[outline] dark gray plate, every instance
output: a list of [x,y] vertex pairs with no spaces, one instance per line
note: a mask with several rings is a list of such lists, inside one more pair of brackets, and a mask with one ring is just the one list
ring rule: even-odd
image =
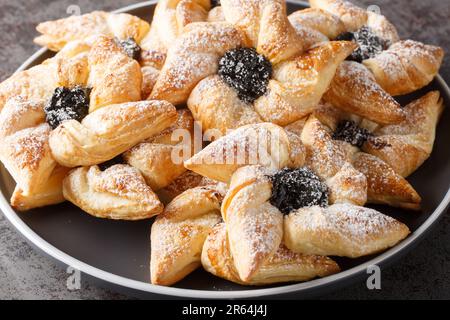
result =
[[[450,112],[445,112],[437,132],[437,141],[433,154],[420,170],[411,177],[410,181],[423,198],[423,209],[421,213],[410,212],[384,207],[376,207],[381,211],[394,217],[407,224],[413,232],[410,237],[394,248],[382,254],[355,260],[339,259],[343,272],[326,278],[299,284],[275,286],[263,288],[252,288],[239,286],[215,277],[200,269],[172,288],[149,285],[150,227],[152,221],[132,222],[121,222],[95,219],[68,203],[24,213],[18,213],[13,210],[6,199],[10,198],[15,185],[14,181],[1,165],[0,170],[0,208],[9,220],[30,243],[63,264],[72,266],[92,278],[121,289],[127,289],[136,294],[155,297],[159,295],[189,298],[239,298],[262,297],[307,297],[336,289],[364,276],[368,266],[391,263],[418,243],[445,212],[450,200],[450,152],[447,139],[450,135]],[[450,99],[450,90],[440,76],[429,87],[414,95],[400,98],[403,104],[430,90],[440,90],[448,107]],[[137,15],[150,21],[156,1],[148,1],[119,10]],[[21,66],[19,70],[23,70],[40,63],[52,54],[46,50],[40,50]],[[306,7],[298,3],[288,3],[291,11]]]

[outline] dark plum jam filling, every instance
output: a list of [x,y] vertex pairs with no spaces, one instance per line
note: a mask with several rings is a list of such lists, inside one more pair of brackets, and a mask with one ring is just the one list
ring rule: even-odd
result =
[[119,155],[114,158],[110,160],[100,164],[98,166],[102,172],[109,168],[115,165],[121,164],[125,164],[125,161],[122,155]]
[[374,33],[369,27],[365,26],[356,32],[350,32],[344,33],[338,36],[336,40],[348,41],[352,41],[358,44],[359,47],[349,56],[348,60],[355,61],[361,63],[365,60],[376,57],[376,56],[389,47],[389,41],[383,39],[374,34]]
[[319,206],[324,207],[328,206],[328,187],[308,168],[304,167],[299,169],[283,169],[271,177],[272,185],[272,196],[270,200],[270,203],[279,209],[282,213],[286,215],[295,210],[305,207]]
[[60,87],[56,88],[52,97],[47,103],[44,109],[47,123],[55,130],[62,122],[69,120],[75,120],[80,121],[87,116],[89,109],[89,98],[91,89],[87,88],[77,87],[73,88]]
[[251,103],[266,93],[268,84],[273,72],[271,62],[263,56],[257,53],[255,49],[251,48],[238,48],[226,52],[219,62],[219,70],[218,72],[221,77],[228,85],[236,90],[240,99],[247,103]]
[[115,41],[130,58],[137,60],[140,58],[141,51],[141,47],[137,44],[134,38],[129,38],[125,40],[121,40],[117,38],[116,37]]
[[353,121],[346,120],[340,122],[336,130],[333,135],[333,139],[347,142],[356,147],[361,148],[364,144],[372,135],[368,130],[360,127]]
[[221,5],[221,1],[219,0],[211,0],[211,8],[214,8]]

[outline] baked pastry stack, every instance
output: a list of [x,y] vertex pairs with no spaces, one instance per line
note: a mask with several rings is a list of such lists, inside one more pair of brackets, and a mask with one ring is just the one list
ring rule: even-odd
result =
[[394,26],[382,15],[364,10],[342,0],[310,0],[311,8],[288,15],[285,0],[162,0],[157,4],[152,24],[131,15],[97,12],[39,24],[37,43],[57,52],[54,57],[31,69],[14,75],[0,85],[0,159],[18,184],[10,201],[12,206],[21,211],[68,201],[95,217],[123,220],[140,220],[157,216],[151,228],[151,283],[171,286],[201,266],[214,275],[244,285],[264,285],[276,283],[306,281],[340,272],[334,256],[357,258],[386,250],[406,238],[410,232],[405,224],[365,205],[382,204],[409,210],[420,210],[421,198],[406,178],[418,169],[432,153],[437,125],[444,106],[439,92],[431,92],[403,107],[393,98],[425,88],[436,76],[443,58],[443,49],[409,40],[401,41]]

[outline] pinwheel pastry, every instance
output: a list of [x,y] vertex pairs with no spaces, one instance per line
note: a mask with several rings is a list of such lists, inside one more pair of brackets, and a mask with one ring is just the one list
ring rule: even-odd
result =
[[201,260],[204,268],[209,272],[224,279],[243,285],[266,285],[285,282],[298,282],[307,281],[317,277],[323,277],[337,273],[340,269],[336,262],[327,257],[312,255],[305,255],[292,252],[283,245],[263,264],[250,280],[245,282],[241,280],[235,266],[235,264],[230,250],[225,223],[219,223],[208,236],[203,247]]
[[[341,256],[355,258],[379,252],[395,245],[409,234],[409,229],[403,224],[374,210],[355,205],[354,194],[366,188],[364,177],[348,164],[341,169],[337,179],[323,179],[309,167],[293,169],[272,170],[261,166],[249,166],[238,169],[232,177],[229,190],[223,202],[222,215],[226,225],[230,251],[239,279],[244,282],[251,282],[278,251],[282,242],[289,249],[297,253],[312,255],[331,256]],[[343,192],[338,192],[339,196],[333,200],[333,188],[338,189],[341,185]]]
[[356,114],[381,124],[395,124],[404,120],[400,107],[391,96],[408,94],[429,84],[438,73],[444,54],[441,48],[420,43],[412,40],[400,41],[395,27],[383,16],[377,13],[364,10],[347,1],[337,0],[315,0],[309,2],[313,8],[296,12],[290,16],[290,21],[300,33],[305,29],[320,33],[329,39],[348,40],[354,42],[359,46],[348,59],[352,61],[344,62],[339,68],[329,90],[325,96],[326,100],[345,111]]
[[[16,181],[17,185],[11,199],[12,206],[19,210],[27,210],[37,207],[60,203],[64,200],[62,193],[62,181],[68,169],[60,167],[54,159],[51,153],[48,140],[52,127],[46,123],[47,115],[45,109],[47,100],[51,98],[58,86],[72,87],[87,80],[86,68],[88,57],[83,46],[77,44],[67,48],[42,64],[25,71],[16,73],[10,78],[0,84],[0,159]],[[80,97],[84,95],[84,89],[75,89],[75,95]],[[84,104],[85,100],[79,99],[78,104]]]
[[316,149],[320,152],[318,141],[323,140],[324,137],[339,148],[343,149],[349,162],[353,163],[357,170],[365,174],[368,182],[368,196],[369,202],[386,204],[409,209],[420,209],[421,198],[409,183],[404,179],[417,169],[431,154],[435,138],[436,127],[443,108],[443,103],[438,92],[431,92],[403,108],[407,116],[405,120],[396,125],[376,126],[364,119],[344,112],[328,104],[324,104],[315,111],[315,116],[310,118],[308,129],[302,132],[302,142],[310,148]]
[[[443,102],[438,91],[433,91],[404,107],[407,117],[404,121],[396,125],[379,126],[373,127],[371,123],[359,117],[341,111],[328,104],[323,105],[315,111],[315,115],[320,121],[315,121],[314,130],[311,125],[311,132],[316,131],[321,140],[325,135],[329,141],[331,136],[335,144],[339,144],[341,148],[346,149],[347,156],[357,169],[366,175],[368,182],[368,194],[370,202],[381,203],[412,209],[419,209],[421,200],[418,194],[404,178],[417,170],[430,155],[433,149],[437,125],[443,109]],[[319,139],[311,137],[307,143],[307,131],[303,131],[303,143],[314,146]]]
[[268,167],[277,169],[287,167],[295,167],[303,164],[305,159],[305,155],[303,146],[299,138],[295,134],[290,134],[282,128],[272,123],[262,123],[244,126],[217,140],[210,144],[184,163],[185,167],[190,170],[213,180],[228,183],[232,175],[238,168],[243,166],[260,164]]
[[221,190],[213,187],[199,187],[188,190],[177,197],[170,203],[166,207],[163,213],[157,217],[152,227],[151,234],[151,281],[153,284],[166,285],[171,285],[179,281],[196,269],[201,266],[201,255],[204,242],[208,235],[216,224],[221,222],[220,209],[221,203],[224,195]]
[[146,21],[129,14],[120,13],[120,14],[97,11],[83,15],[45,22],[38,25],[36,30],[42,35],[34,39],[36,43],[55,51],[59,51],[71,42],[82,41],[88,44],[92,44],[98,36],[105,36],[113,38],[125,48],[129,56],[141,62],[143,78],[142,95],[146,97],[150,94],[159,72],[165,60],[168,47],[173,43],[176,37],[183,32],[185,26],[192,22],[199,21],[206,21],[210,4],[210,0],[160,0],[157,5],[151,27]]
[[167,59],[150,97],[154,99],[163,99],[175,104],[187,103],[196,120],[200,121],[204,130],[217,129],[225,133],[227,129],[233,129],[248,124],[263,122],[270,122],[284,126],[297,120],[312,112],[328,87],[338,66],[356,48],[353,43],[346,41],[331,42],[306,51],[302,41],[288,21],[284,1],[249,1],[226,0],[221,2],[226,22],[205,23],[193,23],[186,27],[185,31],[169,49]]

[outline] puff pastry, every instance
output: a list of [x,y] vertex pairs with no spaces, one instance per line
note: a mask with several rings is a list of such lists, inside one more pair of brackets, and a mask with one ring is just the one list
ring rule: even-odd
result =
[[436,133],[436,128],[444,107],[443,102],[438,91],[433,91],[407,105],[403,109],[407,115],[404,121],[396,125],[390,125],[379,128],[373,132],[374,138],[369,140],[363,147],[364,151],[380,158],[393,168],[397,173],[404,177],[407,177],[414,172],[428,159],[432,152]]
[[89,111],[92,112],[102,107],[114,104],[118,104],[126,102],[141,101],[142,74],[140,66],[138,62],[127,55],[112,38],[101,36],[94,44],[89,54],[89,77],[87,85],[93,89],[90,95],[90,106]]
[[221,221],[220,212],[220,206],[223,196],[219,191],[209,187],[198,187],[187,191],[175,198],[166,208],[162,214],[158,216],[152,227],[151,236],[151,260],[150,264],[151,274],[151,282],[155,284],[168,286],[178,282],[201,265],[201,254],[204,242],[206,238],[214,226]]
[[154,192],[146,184],[144,179],[137,169],[126,165],[115,165],[102,172],[97,166],[77,168],[70,172],[65,179],[63,185],[63,193],[65,198],[92,216],[117,220],[138,220],[147,219],[159,214],[163,211],[163,206]]
[[221,193],[225,194],[228,186],[224,183],[219,182],[200,175],[194,172],[188,170],[177,178],[165,188],[158,191],[158,196],[159,194],[161,200],[167,203],[171,201],[178,196],[188,190],[198,187],[211,186],[221,191]]
[[296,252],[321,255],[340,256],[355,258],[382,251],[395,245],[408,236],[410,232],[407,226],[396,220],[371,209],[344,204],[336,204],[326,208],[318,207],[299,209],[286,217],[284,223],[284,239],[287,247]]
[[[374,75],[376,80],[383,89],[391,95],[402,95],[411,93],[428,85],[438,73],[440,67],[444,56],[444,52],[442,48],[436,46],[426,45],[422,43],[410,40],[400,41],[396,28],[382,15],[374,12],[369,12],[352,4],[348,1],[338,0],[311,0],[310,3],[313,8],[324,10],[340,18],[344,25],[347,32],[354,32],[359,30],[363,27],[369,27],[371,32],[387,43],[387,50],[383,50],[369,58],[365,58],[362,62]],[[318,17],[323,17],[322,11],[316,11],[314,15],[303,20],[307,20],[317,21]],[[310,22],[309,25],[314,24],[314,22]],[[319,30],[316,26],[314,30]]]
[[179,36],[183,33],[184,27],[191,23],[196,22],[206,21],[210,7],[210,0],[163,0],[158,2],[154,13],[150,30],[142,40],[140,45],[142,49],[141,60],[142,65],[147,66],[152,66],[158,69],[161,69],[167,54],[168,50]]
[[49,125],[44,123],[45,117],[43,109],[44,101],[25,101],[20,97],[8,100],[0,115],[0,160],[5,166],[16,182],[17,186],[11,200],[12,206],[19,210],[23,211],[37,207],[59,203],[64,201],[62,197],[62,183],[61,170],[51,154],[48,140],[51,129]]
[[36,29],[41,35],[34,40],[39,45],[44,46],[54,51],[59,51],[67,44],[73,41],[85,40],[92,37],[103,35],[113,38],[114,37],[121,39],[133,38],[139,43],[149,31],[150,27],[148,23],[137,17],[125,13],[117,14],[100,11],[94,11],[94,12],[79,16],[72,16],[68,18],[45,22],[38,25]]
[[[357,147],[345,141],[333,140],[331,143],[342,150],[348,162],[352,163],[355,168],[366,176],[367,180],[367,190],[368,202],[373,203],[381,203],[397,207],[416,210],[420,208],[421,198],[410,184],[404,178],[385,162],[376,156],[367,154],[363,152]],[[331,134],[337,130],[339,124],[345,121],[352,121],[362,127],[373,128],[370,122],[369,123],[364,119],[343,112],[335,108],[328,103],[319,107],[315,112],[315,117],[321,121],[317,123],[317,130]],[[362,150],[366,150],[365,144],[371,145],[374,141],[371,133],[366,142],[362,144]],[[404,154],[408,148],[404,146],[401,150],[398,148],[399,156]],[[381,148],[381,150],[388,147],[381,144],[376,144],[376,148]],[[369,132],[373,132],[380,128],[384,128],[377,126]],[[320,145],[320,138],[315,143]]]
[[[141,143],[127,151],[124,155],[126,162],[141,171],[147,183],[153,190],[157,191],[167,186],[186,171],[183,162],[189,158],[192,153],[193,147],[192,139],[194,132],[194,120],[189,110],[183,109],[178,111],[177,120],[172,126],[155,136]],[[178,141],[181,137],[184,141]]]
[[279,126],[269,123],[262,123],[242,127],[223,137],[215,141],[198,153],[184,163],[186,168],[216,181],[229,182],[232,175],[238,168],[248,165],[254,165],[259,164],[273,168],[282,168],[304,163],[304,153],[298,150],[303,146],[296,144],[292,144],[287,133]]
[[388,94],[383,90],[369,70],[357,62],[345,61],[339,67],[329,89],[324,96],[324,99],[340,109],[363,117],[381,124],[393,124],[401,122],[405,119],[405,115],[400,105]]
[[[352,42],[331,42],[305,52],[307,47],[287,19],[284,1],[258,1],[250,3],[246,1],[235,0],[222,2],[222,8],[225,19],[228,23],[213,23],[191,24],[180,38],[169,51],[167,61],[150,97],[157,99],[165,99],[177,105],[188,101],[188,106],[196,119],[201,122],[205,130],[215,128],[224,131],[244,125],[263,121],[276,123],[283,126],[300,119],[312,111],[327,88],[338,66],[355,48]],[[267,93],[252,103],[244,102],[217,74],[219,67],[219,58],[231,49],[255,47],[257,53],[268,59],[273,66],[273,75],[267,86]],[[217,38],[225,40],[217,43]]]
[[416,41],[408,40],[395,43],[387,50],[375,57],[367,60],[362,63],[373,73],[378,83],[388,92],[392,95],[402,95],[410,93],[427,86],[434,78],[438,73],[444,57],[444,52],[442,48],[421,43]]
[[67,167],[88,166],[103,163],[126,151],[140,142],[157,134],[169,127],[177,120],[177,114],[173,105],[164,101],[142,101],[113,105],[99,109],[85,117],[81,123],[75,120],[66,121],[57,128],[51,132],[49,141],[52,154],[59,164]]
[[221,223],[216,226],[206,239],[202,253],[202,266],[209,272],[219,277],[239,284],[256,286],[287,282],[296,282],[307,281],[319,277],[324,277],[339,272],[340,268],[333,260],[327,257],[319,256],[296,254],[281,245],[277,252],[264,263],[253,278],[245,282],[240,279],[234,264],[234,260],[229,248],[225,224]]
[[[353,234],[355,238],[350,242],[349,246],[359,243],[359,251],[351,251],[353,249],[345,246],[345,250],[339,251],[338,242],[334,248],[336,253],[344,256],[357,257],[371,254],[396,244],[410,233],[406,226],[375,211],[369,211],[359,206],[352,204],[351,196],[349,201],[341,201],[336,204],[330,197],[328,206],[320,207],[314,206],[291,210],[288,214],[288,218],[283,219],[283,214],[271,201],[273,194],[273,183],[270,177],[274,175],[276,171],[259,166],[249,166],[238,169],[233,176],[229,190],[222,204],[222,215],[226,223],[230,249],[239,278],[245,282],[253,278],[268,259],[276,253],[284,237],[287,247],[295,252],[317,255],[329,254],[326,250],[331,250],[323,243],[316,243],[313,234],[317,233],[318,240],[321,236],[326,239],[336,237],[332,232],[341,233],[342,241],[346,241],[346,235]],[[291,216],[295,216],[298,212],[308,212],[308,215],[329,210],[331,215],[338,208],[345,208],[341,210],[352,218],[361,213],[366,216],[360,217],[361,221],[344,218],[334,224],[329,234],[319,228],[320,224],[320,217],[317,226],[311,221],[313,231],[302,237],[303,233],[296,234],[297,226],[293,224]],[[368,221],[375,217],[382,221],[376,230]],[[370,245],[376,234],[379,238],[379,244]],[[353,221],[357,223],[359,230],[355,232]],[[314,242],[316,247],[308,247],[309,242]],[[303,250],[302,245],[311,250],[309,251]],[[383,228],[384,232],[379,230]]]

